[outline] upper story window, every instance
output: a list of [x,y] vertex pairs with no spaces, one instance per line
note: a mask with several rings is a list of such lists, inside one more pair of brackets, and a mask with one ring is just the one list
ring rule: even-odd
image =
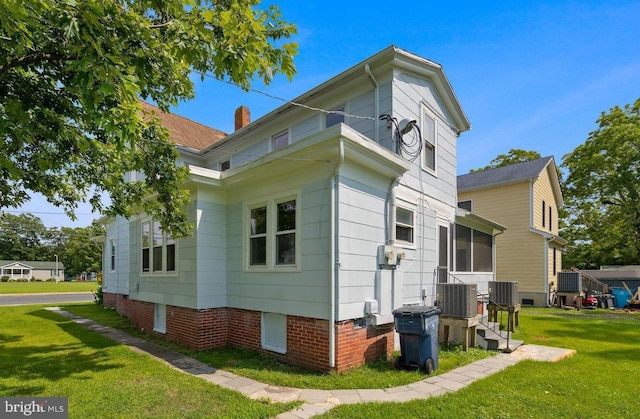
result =
[[172,273],[176,272],[176,241],[168,234],[163,232],[160,227],[160,222],[156,220],[147,220],[142,223],[142,272],[155,274]]
[[225,171],[230,169],[231,168],[231,164],[230,160],[225,160],[221,162],[220,163],[220,171]]
[[549,231],[552,231],[553,227],[552,229],[552,209],[551,205],[549,205],[548,212],[549,212],[549,216],[548,225]]
[[423,149],[422,154],[423,168],[435,172],[436,168],[436,140],[437,136],[436,127],[436,118],[427,107],[423,105],[421,131],[423,138]]
[[286,146],[289,144],[289,136],[288,131],[284,131],[280,133],[273,136],[272,139],[273,151],[277,150]]
[[468,211],[472,211],[472,201],[470,200],[464,200],[466,201],[462,201],[458,202],[458,207],[462,209],[464,209]]
[[396,241],[407,243],[413,245],[414,243],[415,211],[402,207],[397,206],[396,209],[396,216],[395,237]]
[[342,107],[338,109],[335,109],[334,113],[330,113],[326,114],[325,121],[325,128],[328,128],[337,124],[346,122],[345,121],[345,117],[344,113],[345,109],[346,108]]
[[542,218],[542,227],[545,227],[546,225],[546,203],[543,199],[542,204],[542,210],[541,214]]
[[299,262],[300,244],[298,235],[300,218],[299,213],[300,208],[298,196],[290,196],[264,201],[247,207],[247,225],[248,229],[246,265],[248,269],[265,269],[296,268]]

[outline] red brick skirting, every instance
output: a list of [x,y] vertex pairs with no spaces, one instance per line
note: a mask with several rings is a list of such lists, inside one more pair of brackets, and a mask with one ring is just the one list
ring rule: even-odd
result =
[[154,320],[154,303],[132,300],[123,295],[103,293],[103,303],[105,307],[114,307],[119,314],[129,317],[135,327],[180,343],[197,350],[228,346],[249,349],[266,352],[287,363],[316,370],[344,372],[368,362],[390,355],[394,348],[394,335],[392,324],[386,327],[361,327],[354,325],[353,320],[335,323],[336,341],[336,360],[334,369],[330,367],[329,354],[329,322],[326,320],[287,315],[287,354],[276,353],[263,349],[261,345],[261,312],[230,308],[193,309],[166,305],[166,333],[153,332]]

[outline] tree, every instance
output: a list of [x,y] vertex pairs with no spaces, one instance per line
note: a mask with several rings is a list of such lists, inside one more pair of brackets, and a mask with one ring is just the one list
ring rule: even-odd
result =
[[482,168],[470,170],[470,173],[501,167],[523,162],[535,160],[541,158],[541,156],[538,152],[534,151],[528,151],[520,149],[512,149],[506,154],[501,154],[491,161],[489,165]]
[[[292,59],[298,46],[283,41],[295,33],[295,27],[283,20],[277,8],[257,9],[259,0],[226,0],[215,2],[200,0],[4,0],[0,13],[0,196],[0,208],[19,206],[29,199],[29,191],[39,192],[73,218],[77,203],[88,199],[94,210],[105,214],[129,216],[138,208],[159,219],[163,229],[177,238],[189,234],[190,227],[183,207],[189,200],[188,192],[179,186],[187,175],[187,168],[176,166],[176,150],[158,120],[150,115],[143,115],[139,99],[152,100],[164,111],[194,96],[193,71],[202,76],[209,74],[247,88],[255,76],[268,83],[279,73],[291,78],[295,71]],[[144,173],[144,180],[126,183],[125,174],[132,171]],[[105,204],[102,197],[106,193],[111,199]]]
[[31,214],[24,214],[16,215],[8,213],[4,213],[0,215],[0,260],[25,260],[29,261],[52,260],[47,257],[43,244],[48,235],[47,229],[39,218]]
[[63,227],[59,232],[63,239],[63,247],[59,253],[60,259],[64,264],[66,274],[75,275],[85,272],[100,272],[102,269],[102,245],[95,240],[96,238],[105,235],[104,227],[94,222],[91,226],[80,228],[69,228]]
[[563,187],[565,196],[565,207],[569,214],[566,230],[561,234],[570,241],[566,259],[575,266],[585,268],[596,268],[601,265],[616,264],[636,264],[640,262],[640,181],[640,98],[634,104],[611,108],[608,114],[603,112],[597,122],[599,126],[596,130],[590,133],[586,141],[564,157],[562,166],[568,169],[568,175]]

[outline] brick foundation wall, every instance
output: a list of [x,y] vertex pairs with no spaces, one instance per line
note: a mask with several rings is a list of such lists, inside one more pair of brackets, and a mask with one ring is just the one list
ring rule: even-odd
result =
[[115,307],[119,313],[129,317],[135,327],[176,342],[197,350],[227,346],[250,349],[268,353],[286,363],[325,372],[332,370],[341,373],[392,353],[394,348],[393,325],[375,328],[371,327],[354,328],[354,321],[340,322],[335,324],[336,338],[336,365],[332,369],[329,364],[329,343],[330,323],[326,320],[287,315],[287,354],[280,354],[265,350],[261,346],[261,312],[230,308],[205,309],[201,310],[166,305],[166,334],[161,334],[153,331],[154,319],[154,303],[134,300],[130,300],[127,296],[105,293],[103,299],[105,307]]
[[114,308],[118,314],[130,318],[131,316],[131,304],[132,300],[129,299],[128,296],[120,294],[108,293],[104,292],[103,295],[103,307]]
[[165,337],[169,340],[176,341],[189,347],[197,350],[223,347],[228,345],[228,309],[223,308],[211,309],[197,310],[181,307],[171,306],[167,306],[166,321],[166,332]]
[[384,356],[389,356],[393,353],[394,345],[394,333],[393,324],[375,328],[371,326],[358,328],[354,328],[353,320],[336,324],[336,363],[335,370],[339,373],[344,372],[361,365],[366,362],[371,362]]
[[292,364],[315,370],[330,371],[329,360],[329,322],[325,320],[293,316],[287,316],[287,350],[286,361]]
[[261,312],[230,308],[227,308],[228,314],[228,344],[235,347],[246,348],[261,351]]

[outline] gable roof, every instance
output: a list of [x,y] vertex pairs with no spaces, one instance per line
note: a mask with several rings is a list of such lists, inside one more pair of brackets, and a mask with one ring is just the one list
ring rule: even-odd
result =
[[290,111],[295,108],[299,108],[299,104],[309,105],[318,97],[333,92],[348,83],[361,77],[369,77],[366,72],[389,65],[393,67],[407,70],[429,79],[433,84],[452,119],[452,128],[456,130],[458,134],[471,128],[470,122],[465,114],[441,65],[392,45],[333,77],[272,111],[230,134],[222,141],[212,144],[205,152],[220,147],[224,144],[233,141],[237,138],[266,124],[280,115]]
[[531,180],[537,178],[553,159],[553,155],[543,158],[496,168],[461,175],[457,177],[458,191],[464,191],[485,188]]
[[163,126],[169,130],[170,140],[180,146],[189,147],[197,150],[201,150],[225,138],[227,134],[216,129],[212,128],[178,115],[164,112],[157,107],[143,101],[139,101],[144,112],[153,112],[160,120]]
[[[29,261],[7,260],[0,260],[0,268],[6,267],[12,265],[18,264],[32,269],[39,270],[50,270],[56,268],[56,261]],[[59,261],[57,265],[59,270],[64,270],[64,264]]]

